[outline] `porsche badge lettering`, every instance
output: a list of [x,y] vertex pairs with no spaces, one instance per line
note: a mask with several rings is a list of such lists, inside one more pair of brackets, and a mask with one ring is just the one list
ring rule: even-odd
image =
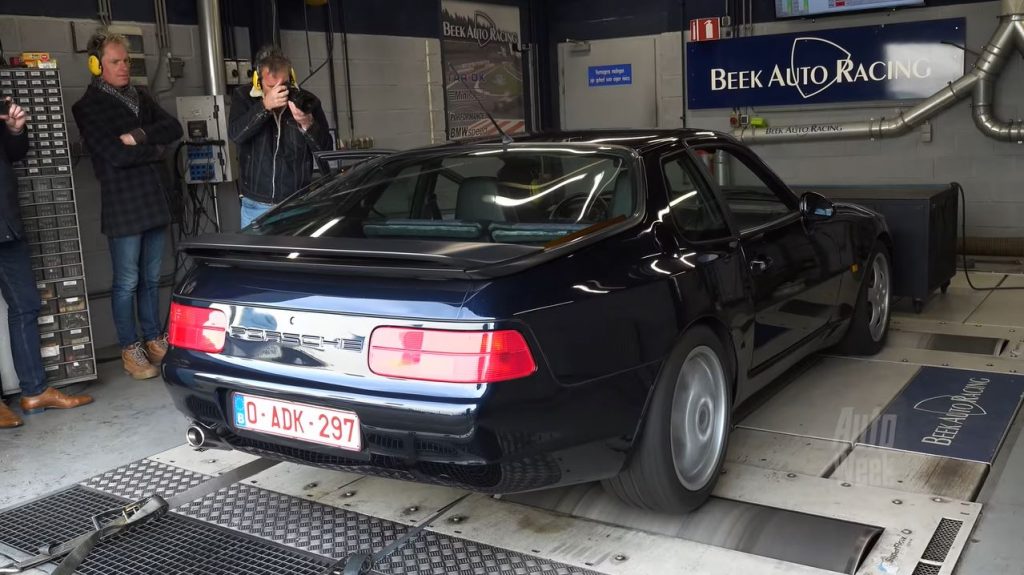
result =
[[230,337],[244,341],[274,343],[292,347],[305,348],[320,350],[338,349],[352,351],[361,351],[364,338],[358,337],[351,339],[323,337],[323,336],[293,333],[240,326],[231,326],[229,333]]

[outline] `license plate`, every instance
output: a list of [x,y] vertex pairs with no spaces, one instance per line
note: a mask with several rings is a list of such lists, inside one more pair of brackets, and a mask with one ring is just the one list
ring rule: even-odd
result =
[[356,451],[361,450],[361,432],[358,415],[352,412],[236,393],[233,396],[234,423],[236,428],[274,435]]

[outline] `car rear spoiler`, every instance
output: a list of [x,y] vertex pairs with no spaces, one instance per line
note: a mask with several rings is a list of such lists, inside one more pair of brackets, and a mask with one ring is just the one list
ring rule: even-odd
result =
[[240,234],[209,234],[186,240],[180,244],[179,250],[195,260],[215,265],[329,273],[399,277],[420,277],[462,279],[481,279],[501,275],[520,269],[525,258],[544,252],[542,247],[511,244],[407,239],[321,238]]

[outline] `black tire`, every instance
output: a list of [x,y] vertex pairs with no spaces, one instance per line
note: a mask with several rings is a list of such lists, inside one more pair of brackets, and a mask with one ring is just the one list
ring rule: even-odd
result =
[[[731,421],[733,383],[735,379],[731,353],[727,353],[725,347],[717,335],[709,327],[697,326],[685,333],[665,364],[657,382],[640,436],[637,440],[626,467],[616,477],[603,481],[605,489],[622,500],[636,507],[666,513],[684,513],[694,510],[708,499],[720,474],[728,444]],[[706,484],[695,488],[688,488],[677,473],[672,434],[673,406],[677,388],[688,385],[681,375],[684,363],[692,353],[706,354],[708,349],[718,358],[724,380],[724,433],[718,453],[711,458],[703,458],[701,477],[710,469]],[[712,418],[709,428],[716,426],[718,419]]]
[[[892,272],[890,251],[883,242],[877,240],[865,265],[854,311],[847,332],[836,348],[841,353],[851,355],[873,355],[879,353],[886,343],[891,315],[891,290]],[[872,333],[872,304],[869,300],[869,294],[873,287],[875,261],[880,257],[884,258],[888,276],[888,287],[886,293],[887,300],[884,322],[884,326],[880,335]]]

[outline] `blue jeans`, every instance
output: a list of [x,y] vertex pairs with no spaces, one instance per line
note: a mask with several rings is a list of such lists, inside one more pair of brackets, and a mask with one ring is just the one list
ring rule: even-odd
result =
[[241,202],[240,222],[241,228],[245,228],[255,219],[267,212],[274,205],[259,202],[243,196]]
[[23,396],[33,396],[42,393],[47,387],[40,353],[38,319],[40,308],[40,295],[33,276],[28,245],[22,240],[0,242],[0,291],[8,307],[8,319],[13,361]]
[[160,338],[162,331],[159,316],[159,284],[166,229],[156,228],[137,235],[108,238],[113,267],[112,304],[114,321],[120,346],[126,348],[139,341],[135,317],[135,306],[137,302],[138,320],[141,325],[144,342]]

